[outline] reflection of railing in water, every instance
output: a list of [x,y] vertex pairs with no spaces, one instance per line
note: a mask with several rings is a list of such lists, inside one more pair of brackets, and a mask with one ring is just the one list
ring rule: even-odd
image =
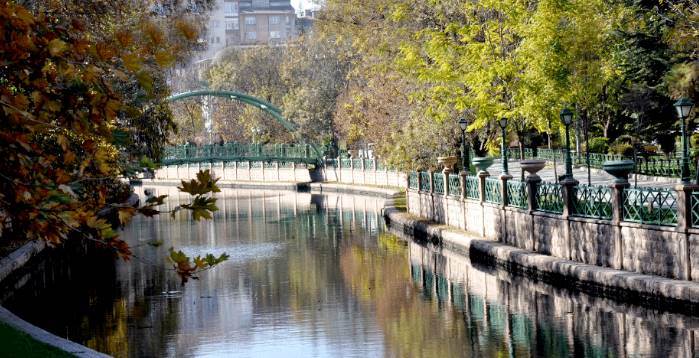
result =
[[411,242],[409,246],[411,277],[414,285],[421,289],[423,298],[438,301],[441,308],[447,307],[463,313],[464,320],[468,320],[467,326],[474,330],[472,334],[474,344],[495,340],[506,345],[505,350],[516,356],[606,356],[669,356],[685,357],[696,356],[696,347],[692,345],[692,337],[699,322],[696,316],[663,312],[626,304],[615,304],[605,299],[557,288],[518,276],[514,277],[500,268],[474,267],[466,256],[446,249],[435,250]]

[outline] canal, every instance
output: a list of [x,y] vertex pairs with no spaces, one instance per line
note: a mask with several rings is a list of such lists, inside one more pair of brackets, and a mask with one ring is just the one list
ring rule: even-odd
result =
[[[223,190],[214,220],[194,223],[187,216],[136,219],[122,233],[135,251],[131,262],[115,262],[104,256],[82,259],[70,253],[50,254],[6,285],[22,289],[0,291],[1,304],[28,321],[55,334],[118,357],[201,356],[274,357],[505,357],[577,357],[692,357],[697,351],[698,317],[646,308],[560,289],[495,268],[472,263],[461,253],[402,240],[386,231],[381,215],[383,199],[363,196],[250,190]],[[167,249],[173,246],[190,254],[227,252],[230,260],[183,286],[167,261]],[[168,208],[188,200],[173,188],[157,187],[156,194],[169,194]]]

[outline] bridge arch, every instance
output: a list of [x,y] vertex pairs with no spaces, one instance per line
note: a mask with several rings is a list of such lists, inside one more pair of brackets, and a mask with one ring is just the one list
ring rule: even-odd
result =
[[259,98],[235,91],[225,90],[201,89],[172,95],[165,100],[169,102],[174,102],[192,97],[211,96],[226,98],[250,105],[258,108],[268,113],[288,131],[293,132],[298,128],[298,126],[284,118],[280,109],[272,104]]
[[[240,92],[228,90],[218,90],[205,88],[176,94],[167,97],[165,101],[174,102],[186,99],[191,97],[212,96],[225,98],[247,104],[258,108],[268,113],[289,132],[295,133],[299,126],[283,117],[281,109],[266,101],[256,97]],[[322,153],[318,147],[312,143],[308,143],[318,160],[322,157]]]

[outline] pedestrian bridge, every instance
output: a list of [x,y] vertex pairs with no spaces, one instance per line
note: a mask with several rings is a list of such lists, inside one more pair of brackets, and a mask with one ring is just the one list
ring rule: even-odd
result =
[[225,162],[252,162],[279,163],[283,166],[287,163],[320,164],[322,160],[320,153],[310,144],[248,144],[231,142],[229,143],[205,145],[201,146],[186,145],[167,147],[164,152],[164,156],[161,160],[161,164],[165,166],[188,164]]

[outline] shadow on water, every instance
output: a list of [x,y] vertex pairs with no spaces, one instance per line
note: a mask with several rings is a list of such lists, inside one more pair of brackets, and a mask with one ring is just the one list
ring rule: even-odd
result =
[[[492,267],[472,264],[467,257],[444,248],[434,248],[399,239],[385,230],[381,216],[383,199],[349,195],[224,189],[213,221],[193,223],[186,217],[135,220],[123,233],[136,254],[131,263],[116,262],[106,257],[80,255],[70,251],[53,252],[18,275],[2,291],[2,304],[27,320],[54,333],[116,356],[368,356],[423,357],[576,356],[586,357],[633,356],[685,357],[694,355],[697,318],[638,307],[559,289]],[[232,259],[182,288],[165,258],[170,245],[192,254],[226,251]],[[165,210],[187,200],[171,188],[155,188],[157,195],[170,194]],[[166,243],[158,248],[148,244],[160,240]]]

